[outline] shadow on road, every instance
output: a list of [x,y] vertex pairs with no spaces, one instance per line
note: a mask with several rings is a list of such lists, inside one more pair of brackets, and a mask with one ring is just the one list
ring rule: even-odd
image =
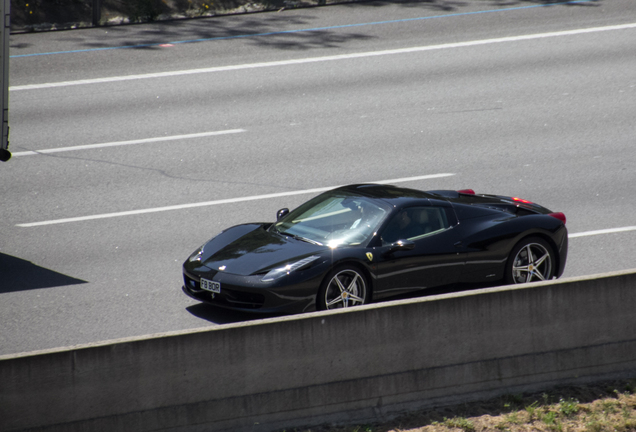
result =
[[[258,0],[249,3],[259,4],[264,9],[258,14],[249,13],[240,19],[234,18],[242,13],[240,8],[235,10],[235,14],[228,15],[221,10],[217,16],[203,16],[181,19],[185,11],[178,8],[164,11],[162,19],[139,22],[143,26],[111,25],[103,27],[93,27],[96,33],[76,32],[51,32],[50,39],[62,41],[77,41],[77,46],[89,49],[112,48],[129,48],[147,51],[164,51],[175,44],[241,39],[258,47],[264,46],[287,50],[307,50],[315,48],[339,48],[353,40],[365,40],[375,38],[362,32],[346,33],[341,25],[330,28],[314,28],[312,22],[317,19],[309,14],[298,14],[298,2],[275,0]],[[366,8],[378,8],[396,5],[405,8],[417,8],[426,13],[460,13],[476,3],[471,1],[425,0],[359,0],[337,2],[341,7],[361,9]],[[24,10],[12,12],[12,28],[19,29],[29,24],[56,23],[56,28],[67,28],[79,21],[91,21],[90,10],[84,11],[84,18],[73,15],[76,11],[69,7],[61,7],[57,4],[47,8],[39,7],[37,17]],[[581,7],[602,6],[602,0],[492,0],[490,4],[495,9],[530,7]],[[102,4],[102,17],[127,16],[119,5],[126,2],[106,2]],[[18,51],[28,48],[31,44],[14,42],[10,48]],[[295,4],[293,15],[281,14],[287,3]],[[228,0],[230,10],[243,4],[245,0]],[[306,7],[315,7],[319,2],[306,2]],[[303,29],[293,29],[293,25],[307,27]]]
[[275,317],[284,316],[284,314],[267,314],[233,311],[217,307],[204,303],[200,303],[187,307],[186,310],[193,315],[199,318],[218,324],[225,324],[256,320]]
[[42,288],[46,288],[87,283],[86,281],[71,277],[39,266],[29,261],[12,256],[0,253],[0,293],[14,292]]

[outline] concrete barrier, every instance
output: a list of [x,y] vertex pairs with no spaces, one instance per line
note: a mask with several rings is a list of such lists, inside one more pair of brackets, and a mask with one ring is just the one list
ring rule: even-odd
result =
[[228,430],[263,431],[333,422],[381,420],[404,410],[461,402],[504,393],[541,389],[557,384],[619,376],[636,371],[636,271],[624,272],[521,286],[495,288],[366,306],[342,312],[320,312],[257,322],[113,341],[107,343],[0,357],[0,431],[32,429],[51,431],[217,431]]

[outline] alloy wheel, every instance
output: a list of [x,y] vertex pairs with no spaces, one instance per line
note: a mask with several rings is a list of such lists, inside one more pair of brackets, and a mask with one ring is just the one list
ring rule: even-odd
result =
[[326,309],[333,309],[350,307],[364,304],[366,302],[367,290],[366,283],[363,276],[354,269],[345,269],[335,274],[328,283],[324,292],[324,300]]
[[550,253],[544,245],[537,243],[528,243],[521,248],[517,253],[513,261],[512,268],[512,278],[514,283],[525,283],[535,281],[542,281],[552,278],[552,258]]

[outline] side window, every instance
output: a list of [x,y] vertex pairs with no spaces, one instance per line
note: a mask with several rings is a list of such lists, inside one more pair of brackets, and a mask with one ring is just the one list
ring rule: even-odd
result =
[[381,235],[383,244],[390,244],[398,240],[403,239],[413,240],[436,233],[448,228],[450,225],[444,209],[439,207],[413,207],[404,209],[397,214],[393,218],[386,227]]

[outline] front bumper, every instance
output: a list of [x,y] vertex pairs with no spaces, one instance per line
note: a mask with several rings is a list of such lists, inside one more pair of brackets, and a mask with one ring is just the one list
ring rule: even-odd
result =
[[221,293],[214,293],[204,290],[200,286],[201,276],[183,269],[184,284],[182,289],[185,294],[196,300],[227,309],[250,312],[267,313],[287,312],[292,313],[305,312],[315,310],[315,302],[321,279],[318,274],[310,278],[304,271],[296,275],[289,275],[274,283],[266,283],[261,281],[261,276],[241,276],[218,272],[202,275],[204,278],[221,283]]

